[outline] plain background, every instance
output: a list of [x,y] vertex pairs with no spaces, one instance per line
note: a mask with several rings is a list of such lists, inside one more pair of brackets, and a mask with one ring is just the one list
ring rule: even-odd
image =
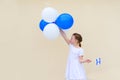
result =
[[[71,37],[72,33],[77,32],[83,35],[83,40],[82,47],[84,48],[85,52],[85,58],[90,58],[93,62],[89,64],[84,64],[86,71],[88,79],[89,80],[119,80],[120,78],[119,76],[120,72],[120,57],[119,59],[120,53],[120,1],[118,0],[0,0],[0,80],[65,80],[64,76],[66,64],[66,62],[68,54],[68,47],[66,43],[64,41],[60,35],[56,40],[51,41],[45,38],[40,30],[38,25],[41,19],[41,11],[46,7],[52,7],[56,9],[57,9],[60,14],[66,12],[71,14],[74,18],[75,22],[71,30],[68,31],[67,34],[69,38]],[[98,66],[96,66],[95,61],[95,59],[99,57],[102,59],[102,64]]]

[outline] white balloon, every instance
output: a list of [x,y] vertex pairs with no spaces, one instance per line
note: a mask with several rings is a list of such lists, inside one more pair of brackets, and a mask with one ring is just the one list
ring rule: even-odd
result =
[[42,11],[42,19],[46,21],[47,22],[55,22],[55,21],[57,18],[59,14],[58,14],[57,10],[53,9],[55,8],[48,7],[46,8]]
[[58,37],[60,33],[59,30],[58,26],[56,24],[52,23],[47,25],[46,25],[43,31],[44,36],[48,39],[51,40],[52,40]]

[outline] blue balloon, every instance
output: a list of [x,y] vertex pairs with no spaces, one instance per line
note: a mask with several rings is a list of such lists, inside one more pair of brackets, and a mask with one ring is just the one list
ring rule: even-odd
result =
[[43,31],[45,27],[48,23],[43,20],[41,20],[39,24],[40,29]]
[[66,13],[64,13],[60,15],[55,22],[58,26],[59,28],[63,29],[67,29],[71,28],[74,22],[73,18],[70,14]]

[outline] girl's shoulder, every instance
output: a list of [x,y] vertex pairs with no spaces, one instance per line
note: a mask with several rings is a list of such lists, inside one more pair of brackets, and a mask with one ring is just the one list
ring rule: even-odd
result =
[[83,48],[81,47],[77,47],[73,46],[75,45],[69,44],[69,46],[74,48],[78,50],[83,50]]

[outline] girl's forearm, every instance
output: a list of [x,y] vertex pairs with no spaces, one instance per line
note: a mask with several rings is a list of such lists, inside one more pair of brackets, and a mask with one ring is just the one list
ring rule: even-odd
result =
[[87,60],[80,60],[80,63],[90,63],[92,61],[89,59],[85,59]]
[[60,29],[60,32],[63,37],[67,37],[66,36],[65,32]]
[[60,32],[62,36],[67,43],[68,45],[70,43],[69,40],[66,35],[65,32],[60,29]]
[[86,60],[80,60],[80,63],[86,63]]

